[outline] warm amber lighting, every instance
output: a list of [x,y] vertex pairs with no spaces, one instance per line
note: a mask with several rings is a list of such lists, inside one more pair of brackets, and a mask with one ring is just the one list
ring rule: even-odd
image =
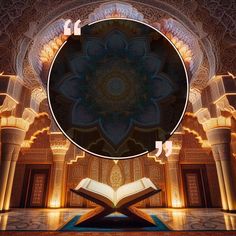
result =
[[119,160],[113,160],[115,164],[117,164]]
[[3,76],[4,72],[3,70],[0,74],[1,76],[2,74]]
[[50,207],[53,208],[59,208],[60,207],[60,203],[58,199],[55,199],[50,202]]
[[116,10],[114,11],[110,14],[105,17],[107,18],[121,18],[122,16],[122,14],[120,13]]
[[165,33],[165,34],[171,41],[176,47],[184,61],[187,65],[189,65],[191,61],[193,56],[192,52],[187,44],[186,44],[181,40],[177,38],[178,37],[172,35],[172,33],[168,32]]
[[8,116],[10,117],[1,117],[1,127],[16,128],[23,130],[28,130],[29,126],[29,122],[21,118],[17,118],[13,116]]
[[8,214],[0,214],[0,230],[6,230],[7,228],[8,218]]
[[86,152],[82,151],[82,155],[77,155],[76,154],[75,159],[68,160],[70,161],[68,162],[66,163],[70,165],[77,162],[79,158],[80,159],[81,159],[85,157],[85,153]]
[[212,118],[203,123],[203,127],[205,131],[215,128],[223,127],[227,128],[231,127],[231,117],[226,117],[220,116],[216,118]]
[[40,60],[44,63],[51,62],[51,61],[56,53],[63,43],[67,40],[67,38],[69,37],[62,34],[57,37],[56,37],[48,42],[48,43],[44,45],[40,53]]
[[59,209],[51,209],[47,211],[47,224],[50,225],[55,226],[55,228],[60,226],[61,222],[61,213]]
[[209,148],[210,146],[209,142],[207,141],[209,140],[204,140],[198,132],[194,130],[184,126],[181,128],[186,131],[193,134],[196,138],[197,139],[199,144],[201,144],[202,148]]
[[49,127],[45,127],[47,128],[44,128],[40,130],[38,130],[35,132],[34,133],[30,138],[29,140],[24,140],[23,145],[22,143],[21,147],[26,148],[30,148],[31,146],[34,142],[38,135],[41,134],[46,131],[49,131]]
[[181,201],[176,199],[175,198],[172,202],[172,207],[174,208],[178,208],[182,207]]
[[164,165],[165,163],[165,157],[164,159],[162,155],[158,157],[154,154],[150,153],[148,153],[147,156],[149,158],[154,159],[154,161],[160,163],[158,164]]

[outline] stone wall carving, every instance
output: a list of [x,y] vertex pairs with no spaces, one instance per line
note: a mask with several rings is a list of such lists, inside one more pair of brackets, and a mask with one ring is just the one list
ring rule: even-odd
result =
[[111,185],[113,189],[116,189],[119,188],[122,184],[123,186],[124,180],[123,174],[121,168],[118,164],[114,164],[112,168],[110,174],[110,185]]
[[[227,4],[222,1],[207,1],[200,0],[188,2],[167,0],[166,2],[149,0],[148,1],[141,0],[137,1],[129,1],[145,18],[152,22],[164,17],[173,17],[181,22],[199,38],[207,56],[208,61],[214,66],[214,52],[217,58],[215,67],[219,70],[228,70],[234,73],[235,69],[232,62],[235,60],[235,47],[232,42],[235,37],[235,8],[232,1],[227,1]],[[40,2],[33,2],[17,1],[17,3],[6,1],[2,4],[0,9],[1,15],[1,29],[0,52],[2,56],[0,61],[1,69],[10,73],[16,73],[16,65],[14,60],[21,51],[21,61],[27,54],[27,50],[36,34],[51,22],[62,17],[68,17],[86,19],[103,1],[88,1],[82,0],[79,4],[75,1],[48,1],[47,4]],[[210,73],[208,78],[212,76],[212,73]],[[18,56],[18,65],[20,60]]]

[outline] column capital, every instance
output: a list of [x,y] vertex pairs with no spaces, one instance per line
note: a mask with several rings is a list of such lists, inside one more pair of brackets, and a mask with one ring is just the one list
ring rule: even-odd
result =
[[[64,157],[65,157],[66,153],[67,152],[69,148],[70,142],[61,132],[51,132],[50,137],[50,142],[52,153],[53,151],[54,158],[57,158],[59,162],[60,159],[59,156]],[[55,160],[56,162],[56,159]]]
[[30,123],[30,122],[22,118],[13,116],[7,116],[9,117],[2,116],[0,120],[1,128],[2,129],[18,129],[22,130],[26,132],[28,130]]
[[216,118],[211,118],[203,122],[202,121],[203,128],[206,132],[210,130],[218,128],[223,129],[230,129],[231,127],[231,116],[226,117],[224,116],[220,116]]
[[219,128],[214,128],[207,131],[206,132],[207,137],[209,142],[211,146],[220,144],[224,144],[225,143],[230,144],[231,140],[231,129],[228,127],[217,127]]
[[26,130],[15,127],[1,127],[1,143],[4,144],[12,144],[21,146],[24,140],[26,132]]

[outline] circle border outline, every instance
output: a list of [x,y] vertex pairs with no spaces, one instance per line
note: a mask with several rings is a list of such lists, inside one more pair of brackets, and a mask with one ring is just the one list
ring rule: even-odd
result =
[[[62,128],[58,122],[54,114],[51,104],[50,100],[49,85],[50,77],[53,65],[59,53],[63,47],[67,42],[67,39],[60,47],[54,56],[54,57],[51,63],[47,78],[47,98],[50,110],[51,113],[56,124],[65,137],[72,143],[77,147],[85,152],[97,157],[110,160],[125,160],[143,156],[144,155],[150,153],[149,151],[146,151],[142,153],[130,156],[124,157],[114,157],[104,156],[90,151],[82,147],[73,140]],[[170,137],[176,131],[180,124],[186,111],[189,99],[190,86],[189,85],[189,78],[185,63],[180,53],[172,41],[163,33],[158,29],[145,22],[129,18],[106,18],[108,19],[103,19],[99,20],[83,25],[81,28],[87,25],[93,25],[93,24],[105,21],[114,20],[126,20],[136,22],[147,26],[158,32],[160,34],[170,43],[177,53],[182,63],[185,73],[187,85],[186,99],[185,103],[184,108],[178,122],[170,134]]]

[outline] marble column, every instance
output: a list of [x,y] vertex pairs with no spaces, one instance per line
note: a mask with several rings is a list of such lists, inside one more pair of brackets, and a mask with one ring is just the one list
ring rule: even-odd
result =
[[11,195],[12,191],[14,177],[15,173],[16,163],[17,162],[20,150],[20,145],[17,145],[14,150],[12,157],[9,173],[8,178],[6,191],[4,200],[3,209],[4,211],[9,210],[10,204]]
[[51,149],[53,154],[53,160],[52,181],[52,190],[50,203],[50,207],[55,207],[53,208],[62,207],[63,205],[63,191],[65,190],[64,185],[65,187],[65,173],[66,167],[65,158],[70,142],[60,133],[54,133],[52,132],[50,136]]
[[51,207],[61,207],[62,205],[62,199],[64,182],[64,173],[66,165],[65,162],[65,158],[66,152],[62,153],[55,153],[55,149],[54,151],[53,154],[53,185],[52,196],[50,204]]
[[225,210],[234,211],[236,210],[236,187],[234,179],[234,176],[232,168],[231,155],[230,147],[231,137],[231,129],[226,127],[221,127],[223,128],[217,128],[211,129],[207,131],[207,137],[212,147],[214,157],[216,164],[217,172],[219,183],[221,195],[223,209]]
[[12,188],[15,171],[16,161],[17,161],[21,145],[24,140],[25,134],[25,130],[20,129],[12,127],[13,128],[7,127],[1,129],[1,150],[2,160],[0,172],[0,211],[9,209],[9,206]]
[[220,158],[219,153],[217,147],[218,146],[213,145],[212,148],[213,156],[215,161],[217,173],[218,179],[220,190],[221,197],[222,203],[222,207],[224,210],[228,210],[229,209],[228,204],[227,196],[224,182],[223,173]]
[[168,174],[169,178],[171,202],[171,206],[176,208],[178,207],[182,207],[181,193],[180,184],[180,176],[179,157],[179,149],[177,153],[172,153],[170,157],[168,157]]

